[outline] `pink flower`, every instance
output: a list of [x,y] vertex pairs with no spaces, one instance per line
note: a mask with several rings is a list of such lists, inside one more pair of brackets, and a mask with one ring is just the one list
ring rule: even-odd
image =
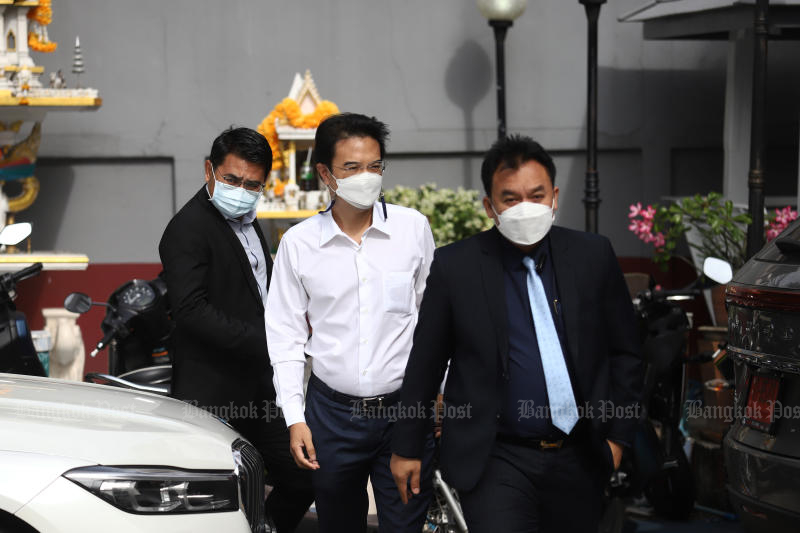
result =
[[792,210],[790,206],[787,206],[781,210],[775,209],[775,218],[769,225],[766,236],[768,241],[770,241],[774,239],[783,232],[790,223],[798,218],[798,214],[797,211]]
[[665,238],[663,233],[662,232],[658,232],[654,237],[653,246],[658,250],[662,249],[665,245]]
[[637,204],[631,204],[630,207],[630,212],[628,216],[630,218],[634,218],[640,214],[642,207],[640,202],[635,203]]

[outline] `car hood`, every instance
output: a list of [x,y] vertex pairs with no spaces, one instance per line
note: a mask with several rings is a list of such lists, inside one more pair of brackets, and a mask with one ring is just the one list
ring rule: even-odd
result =
[[231,445],[239,434],[206,412],[183,402],[162,396],[100,385],[0,373],[0,450],[25,452],[81,459],[91,463],[110,465],[154,465],[193,469],[234,469]]

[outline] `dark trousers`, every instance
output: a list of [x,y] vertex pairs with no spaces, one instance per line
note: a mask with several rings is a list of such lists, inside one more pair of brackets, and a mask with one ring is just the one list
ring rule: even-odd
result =
[[459,493],[470,533],[536,533],[545,532],[596,533],[602,512],[602,492],[610,469],[583,445],[573,445],[558,449],[538,449],[524,445],[496,441],[481,478],[473,490]]
[[273,488],[266,500],[266,513],[277,529],[278,533],[292,533],[304,516],[314,499],[310,471],[299,469],[291,455],[289,443],[289,432],[283,417],[278,415],[273,401],[262,401],[252,404],[257,407],[258,416],[248,416],[230,419],[229,423],[258,449],[263,458],[267,472],[267,481]]
[[433,447],[432,435],[429,439],[423,463],[420,494],[412,498],[407,505],[403,504],[390,470],[391,444],[392,432],[397,413],[390,405],[383,409],[361,412],[356,404],[346,405],[327,396],[321,388],[328,388],[316,378],[312,378],[307,391],[305,413],[307,423],[310,429],[320,468],[312,473],[316,509],[319,517],[319,532],[324,533],[365,533],[368,508],[367,479],[371,479],[377,507],[380,532],[398,532],[419,533],[422,529],[432,492],[431,486]]

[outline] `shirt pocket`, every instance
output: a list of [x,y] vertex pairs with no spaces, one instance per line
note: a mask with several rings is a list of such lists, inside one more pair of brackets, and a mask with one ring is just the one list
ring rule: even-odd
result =
[[384,275],[383,294],[385,310],[391,313],[406,314],[410,314],[413,300],[413,272],[389,272]]

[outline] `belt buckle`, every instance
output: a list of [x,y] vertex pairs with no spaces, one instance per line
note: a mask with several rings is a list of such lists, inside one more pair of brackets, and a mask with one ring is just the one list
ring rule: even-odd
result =
[[552,441],[541,440],[539,443],[541,449],[560,449],[563,445],[563,440]]
[[[369,409],[374,408],[380,409],[383,407],[383,403],[382,403],[385,398],[384,396],[375,396],[373,397],[361,398],[362,412],[366,412],[368,408]],[[374,405],[371,405],[370,406],[371,402],[378,402]]]

